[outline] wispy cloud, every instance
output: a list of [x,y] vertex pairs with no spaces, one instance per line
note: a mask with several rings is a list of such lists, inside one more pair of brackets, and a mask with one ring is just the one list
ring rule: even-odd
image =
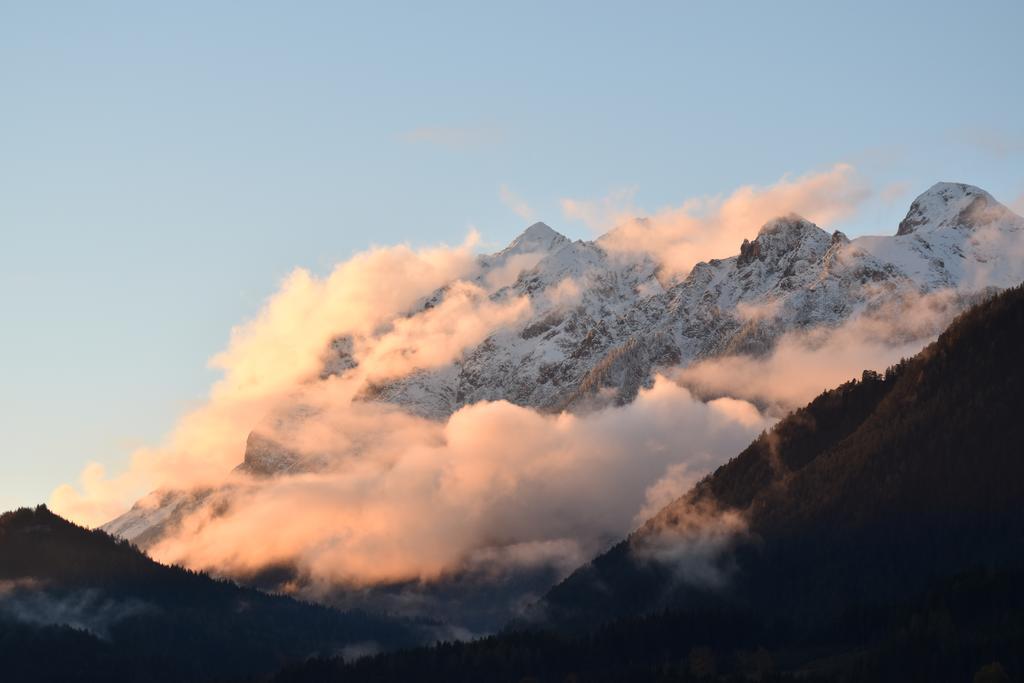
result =
[[1022,192],[1016,199],[1011,202],[1010,207],[1013,211],[1019,215],[1024,215],[1024,192]]
[[695,197],[684,201],[680,206],[664,208],[645,217],[633,205],[634,191],[624,189],[595,202],[564,199],[561,204],[567,217],[583,221],[597,228],[617,227],[601,238],[602,246],[616,252],[649,254],[671,274],[687,273],[697,262],[736,254],[743,238],[753,238],[761,224],[782,215],[797,213],[814,222],[825,225],[853,214],[870,195],[867,184],[850,164],[837,164],[827,171],[791,178],[787,175],[767,187],[743,186],[726,195]]
[[911,183],[903,181],[897,181],[884,186],[878,193],[878,197],[883,204],[890,206],[905,198],[911,190]]
[[823,390],[857,377],[865,369],[880,371],[902,358],[912,356],[925,342],[938,335],[965,306],[955,290],[945,289],[922,295],[908,295],[871,308],[836,327],[817,327],[786,332],[768,355],[761,357],[742,355],[722,356],[701,361],[679,370],[672,376],[701,396],[729,396],[744,399],[765,407],[769,413],[780,416],[806,403]]
[[586,200],[566,198],[561,199],[561,208],[566,218],[580,221],[595,232],[603,232],[612,228],[626,217],[637,216],[638,210],[633,202],[637,191],[637,187],[624,187],[615,189],[608,194],[596,200]]
[[399,139],[412,144],[425,144],[454,149],[468,149],[501,142],[504,137],[503,132],[497,128],[472,126],[463,127],[455,126],[422,126],[402,133]]
[[499,196],[502,203],[516,214],[525,220],[530,221],[534,219],[535,213],[528,203],[514,192],[504,183],[499,186]]
[[27,587],[23,590],[6,589],[0,581],[0,616],[35,625],[63,625],[88,631],[102,638],[107,638],[111,627],[120,621],[157,610],[157,606],[133,598],[119,599],[105,595],[101,590],[85,589],[67,594],[51,593],[43,587]]
[[977,127],[961,129],[954,134],[954,138],[958,141],[981,151],[997,159],[1003,160],[1020,155],[1024,155],[1024,135],[997,130],[990,128]]

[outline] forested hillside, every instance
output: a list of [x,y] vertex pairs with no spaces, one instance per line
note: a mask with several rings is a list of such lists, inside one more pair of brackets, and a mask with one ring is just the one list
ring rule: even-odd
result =
[[202,574],[155,563],[127,542],[71,524],[41,506],[0,515],[0,681],[204,680],[272,671],[287,663],[313,655],[343,652],[346,647],[375,648],[415,643],[412,628],[399,622],[355,612],[346,613],[240,587]]
[[[982,566],[1016,566],[1024,560],[1024,452],[1019,414],[1024,401],[1024,366],[1019,355],[1024,336],[1024,291],[1017,287],[963,314],[935,343],[882,375],[866,372],[862,379],[826,392],[785,419],[620,544],[552,590],[545,601],[554,624],[582,624],[708,598],[790,619],[810,620],[837,615],[850,606],[889,601],[927,588],[931,581]],[[708,510],[740,512],[747,527],[717,560],[730,579],[724,591],[677,583],[671,567],[652,561],[641,549]]]

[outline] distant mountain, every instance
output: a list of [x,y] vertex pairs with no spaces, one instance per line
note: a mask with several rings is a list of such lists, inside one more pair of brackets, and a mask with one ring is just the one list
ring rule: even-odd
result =
[[281,672],[280,681],[477,681],[694,681],[698,680],[1009,681],[1024,677],[1024,457],[1020,415],[1024,400],[1024,287],[1016,287],[968,311],[924,351],[881,374],[871,373],[822,395],[781,422],[626,539],[552,589],[541,604],[535,621],[518,623],[509,633],[479,641],[394,653],[350,663],[324,658]]
[[75,526],[41,506],[35,509],[22,509],[0,515],[0,681],[144,681],[220,680],[270,672],[290,662],[302,661],[311,655],[373,650],[414,643],[422,635],[412,625],[356,612],[346,613],[248,589],[195,572],[157,564],[127,542]]
[[[609,236],[593,241],[571,241],[542,223],[534,224],[502,251],[480,257],[475,279],[497,302],[524,295],[531,303],[532,316],[518,327],[498,329],[451,364],[362,388],[361,399],[394,403],[413,413],[442,420],[463,405],[485,400],[506,400],[543,411],[582,410],[632,402],[641,387],[649,387],[657,370],[723,354],[766,354],[786,332],[836,326],[856,315],[897,322],[894,342],[929,338],[941,330],[900,319],[903,305],[921,295],[948,289],[951,314],[977,300],[977,295],[1024,281],[1024,221],[980,188],[958,183],[938,183],[916,199],[894,236],[848,239],[791,214],[763,225],[752,240],[741,243],[738,256],[699,263],[680,281],[666,274],[652,257],[621,254],[608,249]],[[151,547],[189,511],[202,504],[206,492],[163,491],[103,527],[111,533]],[[254,432],[238,468],[259,477],[322,468],[321,461],[307,462],[289,445]],[[335,339],[321,377],[345,373],[358,365],[350,337]],[[446,297],[446,287],[419,303],[418,311],[436,305]]]

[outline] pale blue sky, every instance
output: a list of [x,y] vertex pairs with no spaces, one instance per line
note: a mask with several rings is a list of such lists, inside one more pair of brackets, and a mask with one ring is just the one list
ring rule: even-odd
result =
[[905,182],[906,192],[890,203],[877,198],[841,226],[850,233],[892,232],[913,195],[939,179],[972,182],[1010,203],[1024,192],[1023,2],[909,2],[791,3],[486,3],[0,2],[0,431],[3,435],[0,508],[45,501],[54,485],[74,479],[88,459],[117,465],[135,445],[157,442],[183,410],[201,400],[214,376],[205,361],[226,343],[230,327],[253,313],[287,272],[300,264],[320,272],[371,243],[461,241],[470,225],[497,246],[526,226],[498,196],[503,183],[534,208],[536,216],[573,237],[590,237],[588,229],[561,216],[560,198],[595,199],[623,187],[636,188],[636,204],[652,209],[746,185],[852,162],[876,190]]

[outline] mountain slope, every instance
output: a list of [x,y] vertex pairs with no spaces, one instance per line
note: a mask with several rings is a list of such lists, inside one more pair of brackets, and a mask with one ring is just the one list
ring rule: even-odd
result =
[[[386,654],[348,664],[336,659],[319,660],[281,672],[279,681],[524,681],[723,681],[752,680],[907,681],[1018,680],[1024,673],[1024,464],[1018,415],[1024,398],[1024,365],[1019,361],[1024,332],[1024,286],[1003,293],[964,314],[928,348],[882,375],[872,373],[824,394],[785,419],[614,548],[553,589],[544,600],[542,619],[487,639]],[[745,521],[717,538],[701,531],[730,512]],[[719,573],[691,571],[697,559]]]
[[[841,613],[853,605],[884,601],[924,588],[930,578],[945,576],[976,566],[1024,567],[1024,460],[1020,446],[1019,410],[1024,403],[1024,369],[1019,356],[1024,334],[1024,290],[1017,287],[966,313],[919,355],[890,369],[884,376],[866,372],[863,379],[826,393],[784,420],[621,543],[551,591],[544,602],[554,623],[579,624],[696,601],[725,600],[736,606],[807,622]],[[681,581],[676,567],[653,552],[667,545],[683,558],[696,547],[694,529],[724,513],[741,516],[745,526],[716,547],[715,567],[727,577],[725,592],[707,581]]]
[[[0,515],[0,666],[4,680],[196,680],[262,673],[318,653],[337,653],[348,647],[385,647],[416,642],[413,629],[398,622],[354,612],[345,613],[239,587],[229,582],[213,580],[204,575],[155,563],[128,543],[73,525],[41,506]],[[51,646],[61,655],[55,659],[44,654]]]

